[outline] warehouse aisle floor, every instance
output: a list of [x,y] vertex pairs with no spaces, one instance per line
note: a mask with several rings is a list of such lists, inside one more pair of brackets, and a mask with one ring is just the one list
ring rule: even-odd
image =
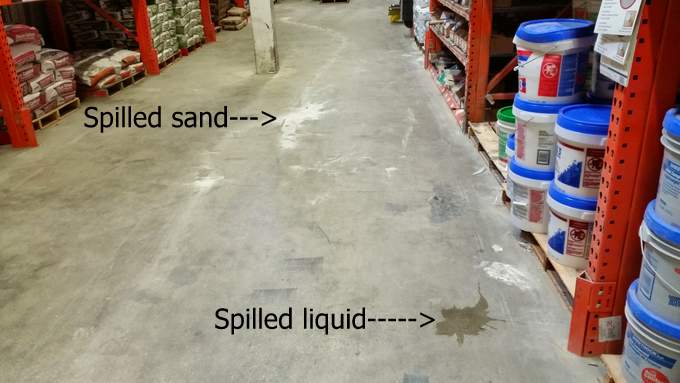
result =
[[[532,253],[521,244],[507,222],[507,211],[498,200],[498,186],[467,139],[462,135],[422,65],[422,57],[403,26],[387,24],[386,3],[355,0],[349,4],[321,5],[317,2],[285,0],[276,7],[282,68],[275,76],[254,76],[250,30],[219,33],[219,43],[207,45],[157,76],[106,100],[85,103],[103,110],[126,104],[148,112],[160,103],[164,111],[218,111],[227,103],[234,114],[274,113],[280,120],[264,128],[247,121],[222,130],[131,129],[98,132],[84,128],[84,107],[54,128],[39,133],[41,148],[29,150],[0,149],[0,374],[6,382],[407,382],[595,382],[602,372],[597,360],[577,358],[565,351],[569,313]],[[422,312],[436,317],[438,324],[419,329],[417,324],[373,323],[365,330],[321,332],[301,330],[302,307],[337,312],[364,308],[374,316],[417,317]],[[239,310],[260,306],[273,311],[294,306],[296,329],[289,331],[242,331],[233,336],[214,328],[217,307]]]

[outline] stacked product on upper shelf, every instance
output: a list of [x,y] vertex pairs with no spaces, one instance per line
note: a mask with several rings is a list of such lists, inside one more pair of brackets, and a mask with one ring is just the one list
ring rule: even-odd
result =
[[516,125],[514,156],[510,161],[508,175],[508,193],[511,200],[511,220],[514,226],[526,231],[548,235],[548,255],[556,262],[581,270],[587,266],[590,243],[611,110],[611,106],[603,105],[583,104],[589,57],[595,38],[592,21],[577,19],[546,19],[522,23],[518,29],[514,41],[517,47],[519,91],[515,97],[513,109]]
[[[64,14],[64,20],[73,40],[75,49],[87,49],[117,47],[132,49],[138,49],[138,43],[132,36],[127,34],[122,30],[113,26],[104,18],[89,7],[86,3],[76,0],[65,0],[61,3]],[[133,33],[135,32],[135,25],[134,14],[130,0],[99,0],[97,5],[127,29]]]
[[415,38],[418,44],[422,46],[425,41],[425,35],[427,31],[429,26],[430,16],[430,11],[429,0],[414,0],[413,5],[413,27]]
[[74,78],[75,74],[72,57],[69,53],[55,49],[43,48],[44,41],[39,31],[31,26],[19,24],[4,26],[10,48],[11,54],[16,67],[16,73],[22,94],[25,107],[31,110],[34,117],[36,118],[48,113],[76,98],[76,88]]
[[447,46],[458,48],[463,54],[467,52],[468,28],[467,22],[462,16],[447,10],[443,10],[439,13],[435,13],[430,23],[431,28]]
[[189,48],[203,41],[205,37],[199,0],[173,0],[177,38],[179,44],[179,48]]
[[179,43],[176,32],[178,22],[175,16],[175,11],[171,0],[156,0],[155,4],[147,6],[147,11],[150,23],[152,41],[158,57],[158,62],[165,62],[179,52]]

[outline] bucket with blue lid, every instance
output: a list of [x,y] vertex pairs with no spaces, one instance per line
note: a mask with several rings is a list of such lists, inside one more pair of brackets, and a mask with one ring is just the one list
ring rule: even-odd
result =
[[558,188],[554,181],[550,187],[547,200],[550,211],[548,230],[548,255],[554,260],[562,265],[581,270],[585,269],[588,264],[588,258],[597,202],[596,197],[581,197],[569,195]]
[[597,196],[601,179],[601,174],[604,163],[604,157],[611,114],[611,105],[578,104],[562,108],[556,120],[555,133],[557,137],[557,144],[555,166],[555,182],[558,187],[573,196],[588,197],[593,197]]
[[555,124],[560,110],[567,105],[556,103],[542,103],[524,100],[517,94],[514,99],[513,110],[516,122],[515,141],[515,157],[520,165],[527,168],[543,171],[553,171],[555,164],[555,153],[556,145]]
[[676,227],[680,228],[680,114],[680,110],[676,109],[671,109],[667,113],[663,123],[663,134],[661,141],[665,149],[658,189],[656,208],[656,213],[665,221]]
[[648,206],[645,212],[644,219],[639,231],[641,242],[643,257],[637,293],[637,297],[642,305],[651,312],[668,321],[680,326],[680,229],[671,225],[660,217],[655,210],[656,201],[652,201]]
[[521,98],[531,101],[564,103],[572,103],[580,101],[583,97],[588,68],[589,54],[595,41],[594,25],[592,21],[577,19],[545,19],[529,21],[520,24],[513,41],[517,47],[519,79],[519,93]]
[[628,383],[649,383],[654,382],[675,383],[680,382],[680,325],[672,323],[660,317],[646,308],[638,298],[639,282],[635,280],[628,290],[625,310],[625,314],[628,324],[625,335],[622,359],[622,367],[625,378]]
[[547,232],[549,211],[546,201],[547,190],[554,176],[554,171],[547,171],[535,170],[524,167],[517,162],[516,158],[512,158],[509,162],[507,184],[508,193],[511,199],[510,213],[512,225],[521,230],[536,233],[544,234]]

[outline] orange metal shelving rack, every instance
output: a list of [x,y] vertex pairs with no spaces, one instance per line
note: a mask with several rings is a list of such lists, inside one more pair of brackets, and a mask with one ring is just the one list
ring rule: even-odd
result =
[[[31,118],[31,112],[24,106],[14,64],[5,34],[1,10],[0,13],[0,104],[11,144],[16,148],[38,146]],[[134,11],[136,29],[134,36],[139,44],[141,58],[148,74],[155,75],[160,74],[160,68],[157,53],[153,46],[147,8],[146,0],[132,0],[132,6]],[[68,39],[61,9],[60,0],[33,0],[18,2],[13,2],[9,0],[0,0],[0,6],[8,6],[39,2],[44,3],[49,16],[50,32],[57,48],[68,51]],[[206,39],[208,43],[216,41],[216,31],[211,19],[209,0],[200,0],[200,6]],[[108,13],[89,0],[82,0],[107,20],[116,21]],[[114,26],[122,28],[127,34],[132,32],[114,22]]]
[[617,339],[608,341],[610,334],[600,334],[600,324],[612,323],[607,318],[625,321],[623,314],[627,289],[639,273],[641,258],[640,242],[637,231],[642,221],[645,207],[655,197],[663,152],[660,140],[664,113],[674,105],[680,81],[680,52],[675,45],[680,34],[680,0],[653,0],[644,5],[630,81],[627,87],[616,86],[608,140],[588,269],[577,281],[568,344],[570,352],[585,356],[609,353],[620,353],[622,348],[623,324]]

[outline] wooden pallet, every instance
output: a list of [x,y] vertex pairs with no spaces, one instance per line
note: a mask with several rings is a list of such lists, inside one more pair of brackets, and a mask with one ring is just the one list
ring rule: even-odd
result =
[[170,57],[163,61],[159,63],[159,68],[162,70],[177,62],[182,56],[181,51],[181,49],[178,51]]
[[41,116],[36,118],[32,121],[34,129],[42,129],[50,127],[59,122],[62,118],[78,109],[80,105],[80,99],[76,97],[76,98],[68,102]]
[[87,96],[104,97],[108,97],[112,95],[117,93],[127,87],[131,86],[140,82],[146,78],[146,71],[136,73],[123,78],[105,87],[100,89],[86,88],[81,88],[81,93]]
[[205,40],[201,40],[192,46],[185,48],[180,48],[180,52],[181,56],[188,56],[189,54],[203,46],[205,44]]
[[[522,232],[522,236],[531,243],[535,255],[551,279],[567,308],[571,311],[573,303],[577,280],[581,273],[576,270],[553,261],[548,255],[548,235]],[[505,188],[505,181],[507,174],[504,164],[498,160],[498,138],[489,121],[482,123],[469,123],[468,134],[487,163],[492,173],[501,184],[503,191],[503,202],[509,201]],[[621,368],[621,355],[602,355],[601,359],[607,368],[609,374],[606,381],[610,383],[625,383]]]

